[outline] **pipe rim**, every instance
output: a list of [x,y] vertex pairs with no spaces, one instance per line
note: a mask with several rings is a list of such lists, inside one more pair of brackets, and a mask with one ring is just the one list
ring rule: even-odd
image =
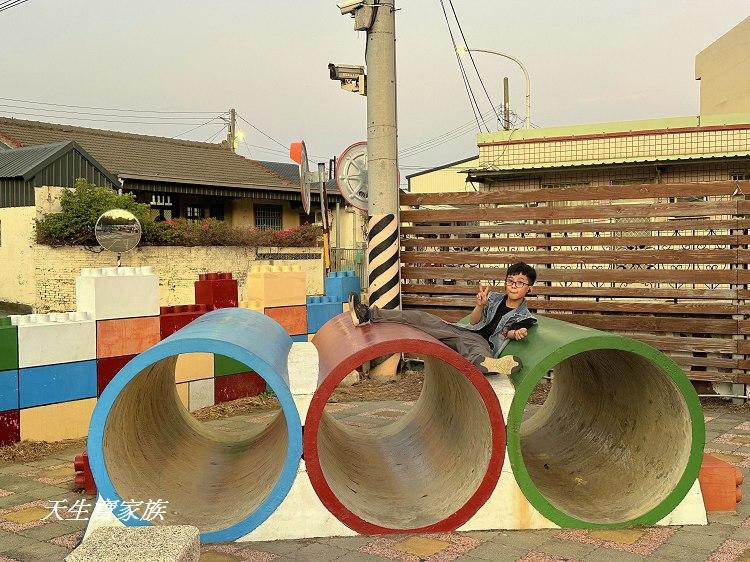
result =
[[[306,468],[314,491],[328,511],[349,528],[361,534],[386,534],[436,532],[452,531],[464,524],[486,503],[498,483],[505,459],[506,437],[505,421],[498,398],[489,382],[475,366],[466,359],[443,344],[408,338],[375,343],[349,356],[333,368],[325,379],[321,382],[313,395],[306,418],[303,445]],[[340,382],[352,371],[366,362],[382,356],[405,352],[428,355],[444,361],[464,373],[479,394],[486,407],[491,429],[492,450],[485,475],[472,496],[456,511],[441,521],[418,528],[391,528],[369,522],[356,515],[341,502],[328,484],[319,461],[317,438],[321,418],[328,400]]]
[[[130,381],[148,367],[166,358],[185,353],[203,352],[223,355],[244,363],[262,377],[275,393],[281,406],[280,412],[284,415],[287,429],[287,451],[283,466],[276,483],[257,509],[236,523],[223,529],[201,532],[200,536],[201,542],[218,542],[233,541],[249,533],[271,516],[288,494],[295,480],[302,457],[302,427],[298,412],[287,384],[274,369],[259,357],[241,346],[218,340],[185,337],[178,340],[164,340],[138,355],[125,365],[104,390],[98,400],[90,421],[87,448],[91,470],[98,489],[98,494],[102,499],[122,501],[111,480],[104,459],[104,433],[110,411],[120,393]],[[138,518],[131,518],[125,521],[115,513],[119,521],[128,526],[144,526],[152,523]]]
[[[685,497],[697,479],[701,464],[705,442],[705,424],[702,407],[694,388],[679,366],[663,353],[645,343],[627,338],[610,335],[593,335],[588,338],[565,344],[553,352],[520,379],[515,389],[515,394],[508,413],[507,435],[507,452],[515,479],[528,501],[545,517],[562,528],[611,529],[627,528],[640,525],[651,526],[670,514]],[[656,506],[639,516],[626,521],[611,523],[597,523],[574,517],[554,506],[537,488],[527,470],[522,456],[520,431],[525,407],[536,385],[554,366],[575,355],[585,352],[608,349],[629,352],[641,356],[655,364],[676,385],[682,396],[691,421],[691,445],[688,460],[681,476],[673,490]]]

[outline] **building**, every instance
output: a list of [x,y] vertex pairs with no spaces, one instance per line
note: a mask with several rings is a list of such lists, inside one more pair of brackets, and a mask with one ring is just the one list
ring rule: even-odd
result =
[[700,81],[700,115],[712,115],[736,113],[750,113],[750,17],[748,17],[698,54],[695,59],[695,78]]
[[[73,141],[106,171],[109,179],[95,182],[106,184],[114,179],[124,192],[133,193],[139,202],[148,203],[157,219],[186,218],[191,220],[214,218],[228,221],[236,226],[280,229],[294,227],[311,220],[303,211],[296,164],[254,161],[237,154],[227,148],[225,144],[216,144],[0,117],[0,153],[42,145]],[[354,248],[357,241],[352,238],[362,229],[355,227],[360,215],[353,212],[340,213],[342,246]],[[334,209],[337,203],[342,206],[346,203],[333,186],[329,186],[328,198],[329,208]],[[1,205],[29,205],[27,198],[9,197]],[[320,196],[313,192],[311,205],[320,219]],[[65,178],[65,187],[70,187],[69,178]]]
[[479,161],[478,156],[472,156],[433,168],[414,173],[406,176],[408,184],[407,191],[413,193],[442,192],[470,191],[475,189],[467,180],[466,175],[460,172],[478,167]]

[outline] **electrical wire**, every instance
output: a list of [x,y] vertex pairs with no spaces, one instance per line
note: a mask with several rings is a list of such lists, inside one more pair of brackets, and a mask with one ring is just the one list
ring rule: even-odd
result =
[[[471,51],[463,31],[455,9],[453,5],[452,0],[448,0],[448,2],[452,12],[467,51],[477,76],[491,107],[495,110],[495,107],[482,78]],[[495,111],[496,118],[500,121],[500,115]]]
[[140,119],[177,120],[200,120],[205,119],[205,116],[200,117],[180,116],[143,115],[135,115],[131,116],[127,115],[100,113],[84,112],[80,111],[56,109],[17,105],[0,103],[0,107],[5,107],[15,109],[37,111],[44,111],[57,114],[57,113],[75,115],[83,115],[101,117],[114,117],[128,119]]
[[14,7],[24,3],[28,1],[29,0],[8,0],[10,1],[4,3],[0,5],[0,12]]
[[[188,130],[173,136],[173,137],[170,138],[175,138],[189,133],[201,128],[217,120],[222,118],[222,115],[216,116],[209,120],[199,125]],[[222,128],[223,129],[226,125],[223,125]]]
[[288,150],[288,147],[268,134],[263,131],[240,115],[238,113],[237,116],[244,122],[255,130],[274,142],[286,150]]
[[85,109],[122,112],[139,113],[170,114],[202,114],[206,115],[210,114],[227,113],[218,111],[171,111],[149,110],[114,108],[107,108],[91,106],[85,106],[36,101],[19,99],[15,98],[0,97],[0,100],[31,104],[78,109]]
[[154,125],[179,125],[186,126],[195,125],[195,122],[153,122],[133,121],[113,120],[105,119],[83,118],[65,117],[57,115],[41,114],[37,113],[17,112],[8,111],[4,110],[0,110],[0,114],[16,116],[33,117],[42,117],[50,119],[65,119],[81,121],[110,123],[129,124]]
[[439,0],[441,5],[442,9],[453,47],[454,54],[455,54],[468,96],[471,107],[474,114],[477,126],[480,132],[482,131],[479,115],[481,115],[481,111],[480,111],[464,68],[463,63],[457,50],[457,45],[453,33],[445,6],[444,0]]
[[217,135],[218,135],[224,131],[227,127],[226,123],[215,133],[206,140],[202,141],[205,142],[211,143]]

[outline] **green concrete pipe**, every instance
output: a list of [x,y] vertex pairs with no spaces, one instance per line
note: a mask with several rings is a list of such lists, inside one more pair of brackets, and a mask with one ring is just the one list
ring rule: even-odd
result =
[[[513,379],[515,394],[507,419],[507,449],[516,480],[528,500],[541,514],[562,527],[589,528],[618,528],[654,524],[671,512],[685,496],[698,475],[705,441],[704,417],[697,394],[681,369],[668,357],[646,344],[624,337],[540,316],[525,340],[511,342],[502,353],[517,355],[525,367]],[[544,405],[524,420],[524,409],[537,383],[552,370],[554,375],[550,393]]]

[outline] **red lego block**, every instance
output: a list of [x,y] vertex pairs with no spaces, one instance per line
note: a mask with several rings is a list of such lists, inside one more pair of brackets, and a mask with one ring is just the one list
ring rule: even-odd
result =
[[246,372],[218,377],[214,378],[214,397],[215,403],[225,402],[241,398],[258,395],[266,390],[266,384],[263,378],[253,372]]
[[160,307],[160,338],[164,339],[188,324],[209,310],[208,306],[204,304],[198,304],[194,305],[181,305],[164,307]]
[[0,446],[10,445],[20,441],[20,410],[10,410],[8,411],[0,412]]
[[88,455],[84,452],[74,458],[74,467],[75,473],[74,484],[76,489],[83,490],[86,495],[96,495],[97,491],[96,485],[94,481],[89,462]]
[[710,512],[721,511],[736,511],[736,506],[742,499],[741,485],[745,476],[733,465],[710,454],[704,454],[698,478],[705,505],[706,511]]
[[305,305],[297,305],[299,306],[273,307],[264,309],[264,314],[272,318],[277,322],[286,330],[288,334],[293,336],[307,334],[307,313]]
[[114,377],[135,355],[128,355],[120,356],[97,359],[97,396],[100,396],[104,389]]
[[195,282],[195,300],[196,304],[204,304],[211,310],[219,308],[234,307],[238,307],[238,287],[237,280],[232,279],[232,273],[206,273],[204,274],[199,274],[199,280]]

